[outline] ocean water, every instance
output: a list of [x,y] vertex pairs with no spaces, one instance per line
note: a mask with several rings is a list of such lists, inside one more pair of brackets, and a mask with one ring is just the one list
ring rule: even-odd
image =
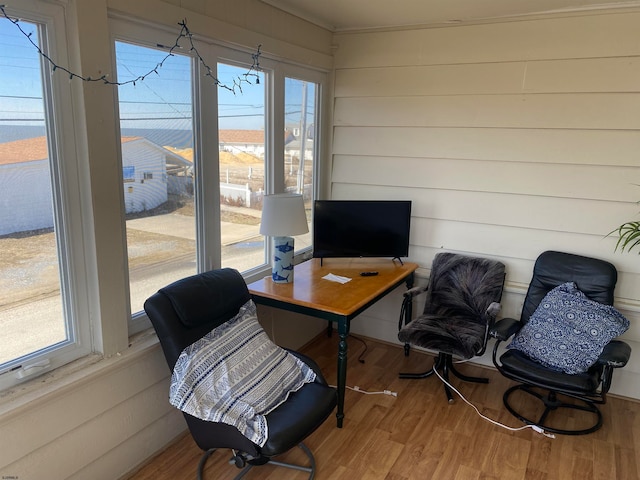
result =
[[[187,148],[193,146],[193,133],[189,130],[154,129],[128,128],[130,129],[123,129],[121,133],[124,136],[138,136],[143,137],[158,145],[165,146],[171,146],[177,148]],[[42,136],[46,135],[44,126],[28,126],[0,125],[0,143]]]

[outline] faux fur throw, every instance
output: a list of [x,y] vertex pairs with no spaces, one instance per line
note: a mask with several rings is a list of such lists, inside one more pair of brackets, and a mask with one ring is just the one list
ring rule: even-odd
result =
[[454,355],[463,358],[471,358],[484,350],[489,330],[499,310],[505,274],[505,265],[495,260],[465,256],[451,253],[438,253],[434,259],[428,286],[424,313],[400,330],[398,337],[400,341],[424,348]]

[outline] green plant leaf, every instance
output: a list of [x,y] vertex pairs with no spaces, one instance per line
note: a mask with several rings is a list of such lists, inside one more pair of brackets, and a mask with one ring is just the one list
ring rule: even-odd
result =
[[616,252],[619,248],[623,253],[626,249],[627,253],[640,245],[640,221],[636,221],[634,222],[627,222],[623,224],[615,230],[610,233],[609,235],[615,232],[618,233],[619,237],[615,247]]

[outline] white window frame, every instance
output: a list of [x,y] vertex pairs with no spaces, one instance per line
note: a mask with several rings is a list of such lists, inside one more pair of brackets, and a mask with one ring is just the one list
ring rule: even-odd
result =
[[[324,123],[324,102],[326,87],[326,74],[318,71],[312,70],[289,64],[283,65],[283,83],[282,88],[284,93],[284,79],[290,78],[302,81],[312,82],[317,85],[315,97],[316,112],[314,126],[314,146],[315,144],[313,163],[313,192],[312,196],[313,200],[321,198],[321,187],[324,183],[322,175],[321,160],[324,157],[323,152],[324,139],[321,128]],[[281,113],[283,119],[285,113],[283,109]],[[284,108],[284,98],[281,106]]]
[[[46,127],[50,159],[55,225],[60,273],[61,299],[68,332],[68,341],[54,345],[11,362],[0,373],[0,390],[13,386],[35,376],[52,370],[91,353],[93,349],[91,334],[87,268],[85,259],[90,254],[82,227],[85,219],[81,206],[88,198],[80,183],[81,174],[76,147],[76,128],[72,106],[72,85],[64,75],[50,75],[51,65],[41,56],[41,61]],[[5,6],[8,15],[27,22],[42,25],[39,29],[40,48],[60,64],[71,65],[66,38],[67,30],[64,7],[32,0],[22,0],[17,8]]]

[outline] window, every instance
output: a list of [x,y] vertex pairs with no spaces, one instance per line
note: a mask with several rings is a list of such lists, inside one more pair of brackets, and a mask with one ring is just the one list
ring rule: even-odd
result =
[[[144,301],[159,289],[171,282],[196,273],[196,230],[194,184],[194,158],[192,57],[175,54],[168,59],[166,50],[117,41],[115,47],[118,81],[125,84],[118,87],[123,175],[129,273],[130,307],[134,317],[142,312]],[[160,62],[164,63],[158,75],[153,74],[143,80],[133,81],[153,70]],[[149,181],[155,178],[162,182]]]
[[[168,50],[157,45],[174,45],[175,34],[121,20],[111,20],[119,83],[135,79],[162,64],[157,73],[118,88],[120,128],[122,142],[123,194],[125,199],[132,322],[129,332],[138,331],[137,321],[141,320],[144,300],[168,283],[199,271],[222,267],[236,268],[247,276],[262,275],[270,269],[269,241],[259,234],[262,199],[265,192],[297,191],[304,194],[310,212],[315,189],[318,150],[319,100],[324,74],[262,58],[259,71],[252,70],[252,52],[243,52],[194,39],[196,50],[181,48],[165,61]],[[297,237],[296,245],[302,250],[310,248],[310,235]],[[209,75],[217,77],[221,85],[216,86]],[[152,201],[151,192],[162,197]]]
[[134,182],[135,180],[135,166],[123,166],[123,181],[126,182]]
[[[76,178],[77,167],[73,143],[66,143],[54,134],[66,126],[73,130],[68,109],[70,94],[68,83],[49,72],[50,68],[26,37],[6,18],[0,17],[0,191],[0,312],[2,324],[0,335],[0,387],[4,387],[68,362],[91,351],[87,325],[78,319],[89,317],[81,305],[86,302],[85,282],[77,272],[82,272],[82,238],[67,220],[80,214],[77,209],[79,190]],[[59,11],[53,6],[40,7],[35,21],[28,10],[12,12],[8,8],[8,14],[19,14],[21,27],[45,53],[53,55],[52,50],[65,53],[64,28]],[[31,3],[25,2],[20,7],[28,9]]]
[[[312,82],[285,77],[285,103],[284,108],[285,130],[284,158],[285,164],[285,184],[287,190],[303,195],[309,223],[309,229],[311,233],[311,215],[314,195],[314,181],[317,152],[316,138],[318,85]],[[312,237],[310,233],[298,238],[295,245],[300,249],[309,248],[312,243]]]

